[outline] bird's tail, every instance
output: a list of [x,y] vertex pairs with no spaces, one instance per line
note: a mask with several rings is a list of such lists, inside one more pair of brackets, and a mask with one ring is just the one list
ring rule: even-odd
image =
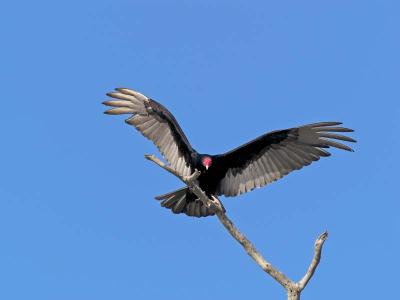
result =
[[215,208],[212,207],[208,208],[192,193],[190,192],[189,188],[185,187],[156,197],[154,198],[161,201],[161,206],[170,209],[173,213],[177,214],[184,213],[189,216],[199,217],[203,217],[210,216],[215,214]]

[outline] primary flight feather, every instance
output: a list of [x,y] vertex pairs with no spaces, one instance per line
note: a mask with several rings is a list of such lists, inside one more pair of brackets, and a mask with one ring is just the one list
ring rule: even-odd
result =
[[[134,127],[155,144],[165,158],[178,173],[184,176],[192,174],[196,168],[201,174],[198,179],[198,184],[208,196],[215,195],[236,196],[263,186],[281,178],[289,173],[331,154],[324,149],[332,147],[349,151],[353,151],[350,147],[337,141],[355,142],[355,140],[339,133],[354,132],[351,128],[339,127],[340,122],[320,122],[267,133],[241,146],[226,153],[217,155],[201,154],[194,150],[175,118],[164,106],[136,91],[126,88],[117,88],[115,92],[107,93],[113,99],[102,103],[113,107],[104,113],[113,115],[124,114],[132,115],[125,122]],[[216,214],[214,209],[206,207],[188,188],[184,188],[156,197],[157,200],[162,200],[161,205],[171,210],[175,213],[184,213],[190,216],[203,217]]]

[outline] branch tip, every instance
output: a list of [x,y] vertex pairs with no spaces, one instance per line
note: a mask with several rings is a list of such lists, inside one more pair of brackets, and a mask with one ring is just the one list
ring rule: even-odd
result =
[[328,238],[329,234],[327,230],[323,232],[319,237],[319,239],[324,240],[324,241]]
[[327,230],[321,234],[319,236],[315,242],[315,246],[319,246],[323,247],[322,246],[327,239],[329,235]]

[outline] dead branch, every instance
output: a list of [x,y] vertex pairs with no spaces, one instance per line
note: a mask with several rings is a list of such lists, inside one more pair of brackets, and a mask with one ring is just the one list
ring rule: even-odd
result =
[[299,300],[301,293],[312,277],[320,261],[322,248],[328,236],[328,232],[326,231],[317,238],[314,245],[314,255],[310,265],[306,273],[300,281],[296,282],[288,278],[284,273],[280,271],[265,259],[257,250],[254,246],[237,228],[227,216],[223,207],[219,199],[214,196],[210,200],[197,184],[197,179],[200,175],[200,173],[197,169],[191,176],[183,177],[170,167],[166,165],[159,159],[153,155],[145,155],[145,158],[155,163],[178,178],[186,184],[189,188],[207,207],[214,206],[216,209],[216,214],[219,220],[232,236],[234,238],[239,242],[250,257],[268,274],[284,287],[287,292],[288,300]]

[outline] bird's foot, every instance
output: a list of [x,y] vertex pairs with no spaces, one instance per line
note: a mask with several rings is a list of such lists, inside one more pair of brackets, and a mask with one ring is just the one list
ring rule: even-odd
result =
[[215,207],[217,211],[219,211],[223,213],[227,212],[226,211],[222,203],[216,196],[212,195],[212,199],[210,199],[210,203]]

